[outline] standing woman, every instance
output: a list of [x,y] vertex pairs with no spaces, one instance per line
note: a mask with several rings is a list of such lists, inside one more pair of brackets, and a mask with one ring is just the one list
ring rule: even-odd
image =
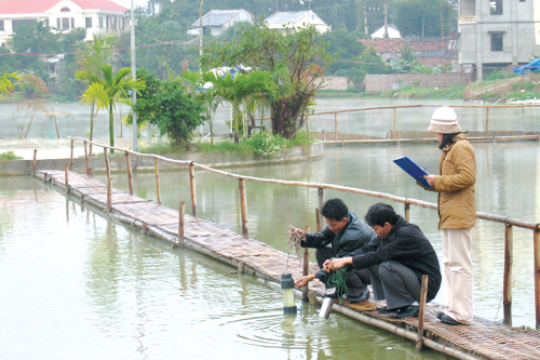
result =
[[448,107],[440,107],[434,111],[428,131],[434,132],[440,143],[439,147],[442,151],[439,161],[439,175],[426,175],[425,178],[432,188],[426,188],[438,192],[439,228],[442,232],[442,239],[444,255],[444,263],[446,279],[446,303],[445,312],[438,313],[438,318],[444,323],[452,325],[470,325],[473,321],[473,273],[471,257],[472,235],[472,229],[475,224],[475,193],[474,189],[476,169],[475,151],[462,132],[454,110]]

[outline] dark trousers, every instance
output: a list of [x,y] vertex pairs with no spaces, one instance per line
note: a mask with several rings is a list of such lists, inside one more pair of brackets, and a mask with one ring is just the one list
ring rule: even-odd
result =
[[390,260],[377,265],[373,266],[368,269],[375,298],[375,300],[386,300],[388,309],[395,309],[413,304],[415,301],[420,302],[421,284],[416,274],[408,267],[394,260]]
[[[361,296],[366,289],[368,284],[370,284],[370,277],[369,273],[367,269],[355,270],[356,269],[351,269],[347,271],[346,285],[349,291],[349,297],[357,297]],[[335,253],[331,247],[326,247],[324,248],[318,248],[316,251],[316,258],[320,269],[323,269],[323,265],[326,260],[336,257]],[[322,281],[326,286],[327,280],[327,276],[322,275],[323,271],[319,271],[317,274],[320,281]]]

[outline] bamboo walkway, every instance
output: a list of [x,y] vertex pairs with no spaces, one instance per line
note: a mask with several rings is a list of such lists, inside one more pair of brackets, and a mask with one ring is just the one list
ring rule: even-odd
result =
[[[286,269],[287,255],[257,240],[240,235],[213,222],[186,215],[181,218],[182,208],[178,211],[163,206],[154,201],[146,200],[112,188],[111,208],[107,210],[107,186],[93,178],[82,174],[53,170],[39,170],[34,176],[51,183],[58,188],[80,198],[81,202],[88,202],[101,209],[109,211],[110,215],[132,226],[139,227],[144,232],[171,242],[174,248],[181,244],[178,234],[184,232],[184,246],[218,259],[238,268],[239,273],[253,274],[270,282],[280,282],[280,276]],[[462,359],[540,359],[540,333],[536,331],[523,331],[477,318],[472,326],[448,326],[437,320],[436,315],[441,309],[439,305],[428,304],[425,316],[424,329],[424,337],[417,341],[415,332],[418,326],[418,319],[397,319],[385,314],[381,314],[374,310],[381,302],[368,301],[361,304],[334,305],[334,310],[364,322],[387,330],[449,355]],[[303,264],[295,257],[290,259],[288,270],[296,278],[302,276]],[[325,287],[318,281],[310,282],[310,290],[321,296]],[[318,268],[316,264],[310,263],[310,273],[315,272]],[[70,185],[66,187],[66,177]],[[181,231],[180,223],[184,225]]]

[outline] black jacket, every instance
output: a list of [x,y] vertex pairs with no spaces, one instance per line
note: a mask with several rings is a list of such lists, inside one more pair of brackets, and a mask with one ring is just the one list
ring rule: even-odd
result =
[[311,248],[324,248],[330,243],[336,255],[339,258],[350,255],[354,251],[360,248],[377,238],[372,228],[367,225],[364,221],[360,220],[356,214],[349,212],[348,217],[348,222],[345,228],[338,234],[336,234],[330,230],[327,225],[321,232],[315,233],[306,233],[306,239],[301,241],[301,246]]
[[356,269],[361,269],[376,265],[389,260],[397,261],[408,267],[415,272],[420,282],[423,275],[429,275],[428,290],[428,301],[433,299],[436,295],[440,287],[442,279],[438,259],[436,254],[430,242],[424,235],[418,226],[406,222],[400,215],[398,220],[386,238],[382,239],[378,237],[362,248],[351,254],[353,257],[353,264]]

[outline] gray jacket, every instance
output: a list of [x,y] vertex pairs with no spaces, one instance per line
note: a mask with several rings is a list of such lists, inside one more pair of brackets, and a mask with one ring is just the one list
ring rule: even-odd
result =
[[324,248],[330,244],[335,253],[337,258],[348,256],[354,251],[364,246],[364,245],[377,238],[375,233],[372,228],[359,218],[356,214],[349,212],[348,217],[348,222],[345,228],[338,234],[336,234],[330,230],[327,225],[321,232],[315,233],[306,233],[306,239],[301,241],[301,246],[311,248]]

